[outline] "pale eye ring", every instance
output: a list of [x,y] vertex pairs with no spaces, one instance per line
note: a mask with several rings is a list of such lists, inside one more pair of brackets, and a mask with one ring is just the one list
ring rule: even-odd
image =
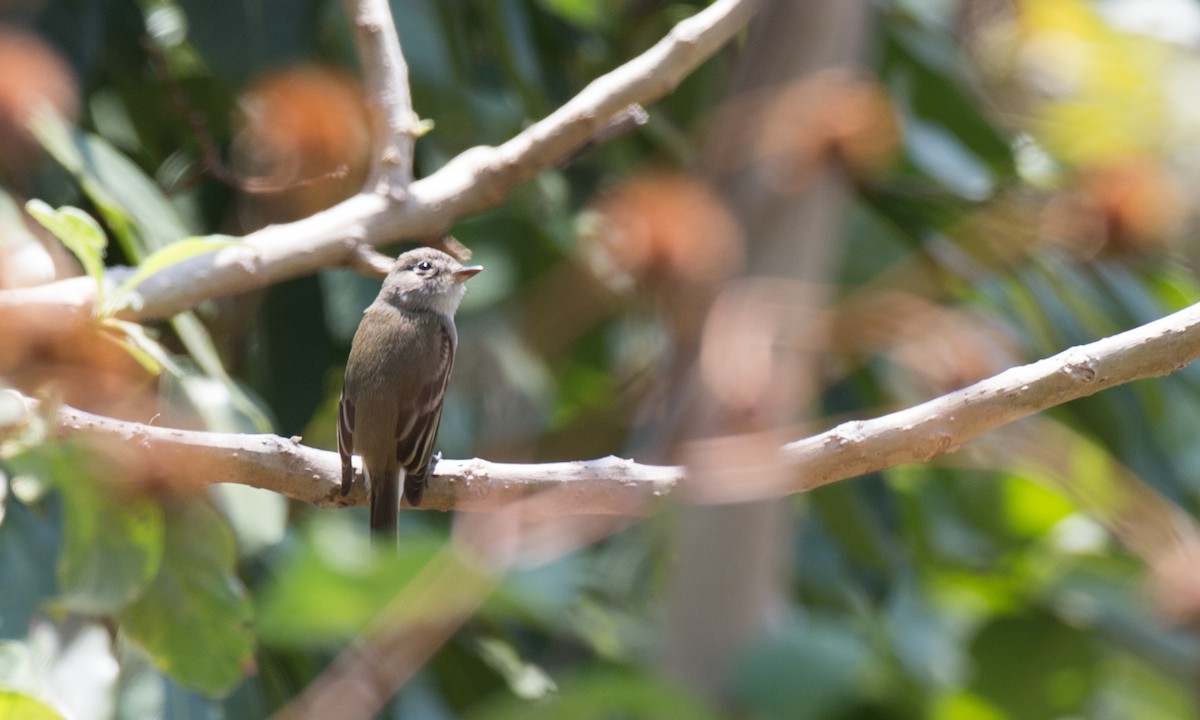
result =
[[418,271],[423,272],[428,272],[432,270],[433,266],[429,261],[421,261],[415,266]]

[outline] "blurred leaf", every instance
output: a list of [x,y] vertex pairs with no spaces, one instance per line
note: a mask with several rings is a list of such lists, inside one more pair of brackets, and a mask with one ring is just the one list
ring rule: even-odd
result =
[[538,700],[553,694],[557,689],[556,684],[542,668],[534,664],[523,660],[515,647],[511,644],[499,638],[480,638],[476,644],[481,658],[502,676],[515,696],[525,700]]
[[[447,26],[447,8],[437,0],[391,0],[392,9],[397,19],[397,31],[412,73],[415,107],[423,108],[422,114],[433,116],[441,126],[433,137],[456,137],[466,129],[460,127],[457,133],[448,133],[442,110],[470,93],[463,85],[461,63],[455,52],[455,37]],[[344,22],[344,14],[337,13],[337,20]],[[463,122],[456,117],[460,126]]]
[[265,642],[292,647],[321,647],[349,640],[366,627],[420,569],[427,565],[445,543],[430,537],[405,537],[397,553],[385,552],[371,545],[361,524],[348,517],[316,516],[304,530],[298,547],[281,562],[261,596],[256,627]]
[[602,28],[609,20],[609,4],[602,0],[539,0],[538,4],[554,15],[569,23],[583,28],[594,29]]
[[[228,424],[205,424],[212,430],[270,432],[273,424],[265,411],[255,399],[251,397],[239,382],[229,376],[222,363],[211,336],[207,329],[194,313],[182,313],[172,318],[171,325],[200,369],[207,375],[220,383],[229,399],[221,403],[233,412],[235,418]],[[184,390],[197,407],[204,408],[206,403],[194,393],[197,385],[184,381]]]
[[592,577],[586,569],[587,565],[579,557],[568,555],[554,561],[530,568],[520,568],[507,573],[482,609],[485,616],[501,623],[505,617],[516,615],[525,621],[543,624],[547,627],[561,627],[564,621],[568,619],[573,606],[585,591]]
[[236,550],[232,533],[215,511],[203,501],[192,499],[167,508],[164,554],[159,572],[143,595],[120,613],[119,618],[126,633],[151,656],[156,664],[180,683],[211,696],[226,695],[245,675],[254,652],[254,639],[248,627],[251,612],[249,603],[235,574]]
[[138,595],[157,571],[162,551],[163,518],[160,509],[148,499],[129,495],[109,484],[103,459],[76,446],[65,444],[47,444],[10,459],[15,473],[34,475],[53,485],[62,496],[65,513],[61,554],[58,564],[59,602],[68,609],[88,614],[102,614],[116,611]]
[[72,128],[56,115],[40,114],[31,125],[38,138],[55,159],[74,176],[104,218],[131,262],[140,262],[148,253],[193,234],[188,229],[170,202],[148,176],[131,161],[102,138]]
[[475,645],[458,637],[440,647],[427,664],[427,668],[440,693],[452,712],[451,717],[459,718],[471,709],[493,702],[493,698],[511,698],[511,693],[504,680],[493,668],[484,661]]
[[897,582],[887,604],[888,623],[894,653],[904,665],[909,674],[925,685],[932,687],[947,686],[962,682],[966,671],[961,644],[961,634],[952,619],[929,604],[915,577],[904,577]]
[[898,225],[872,205],[859,201],[853,203],[842,234],[846,244],[846,256],[842,274],[842,283],[851,286],[858,285],[883,272],[890,266],[903,261],[908,255],[907,239]]
[[977,695],[967,692],[959,692],[942,696],[937,699],[930,714],[930,720],[1010,720],[1011,717],[988,703]]
[[183,374],[177,377],[168,375],[162,378],[164,395],[191,408],[202,418],[204,426],[210,430],[229,432],[269,432],[273,425],[264,410],[247,392],[238,381],[230,378],[224,380],[216,379],[199,374],[189,366],[183,366]]
[[102,306],[103,292],[104,258],[108,240],[103,231],[91,216],[79,209],[67,206],[56,210],[40,200],[34,199],[26,203],[26,211],[36,220],[59,239],[79,260],[88,276],[97,282],[97,312]]
[[[183,10],[188,21],[188,43],[176,49],[195,56],[195,64],[206,63],[221,79],[234,85],[241,85],[264,67],[273,67],[296,62],[297,58],[313,52],[312,45],[319,5],[317,0],[265,0],[255,3],[210,3],[203,0],[180,0],[176,5]],[[138,3],[145,9],[155,9],[161,3],[145,1]],[[189,74],[200,74],[202,67],[185,68]]]
[[0,638],[22,638],[27,634],[33,617],[44,603],[58,591],[55,575],[51,570],[55,565],[59,552],[60,542],[58,517],[45,511],[48,503],[37,509],[31,508],[11,493],[5,500],[3,520],[0,524],[0,581]]
[[[101,138],[72,129],[58,116],[42,115],[32,124],[38,137],[59,163],[74,175],[90,198],[101,211],[131,262],[149,262],[121,287],[109,310],[116,310],[124,295],[154,272],[193,255],[226,246],[204,247],[205,238],[181,239],[193,235],[170,201],[141,169]],[[173,317],[171,323],[189,353],[205,373],[226,383],[238,409],[258,431],[268,431],[271,425],[264,412],[227,374],[206,329],[190,312]]]
[[1004,513],[1010,527],[1019,535],[1025,537],[1039,537],[1050,531],[1056,523],[1074,512],[1075,507],[1068,499],[1048,485],[1035,481],[1035,479],[1016,476],[1010,476],[1000,481],[1003,492]]
[[72,481],[58,484],[64,495],[66,514],[62,556],[58,570],[62,604],[71,610],[91,614],[109,613],[119,609],[139,594],[158,570],[163,548],[163,517],[160,508],[148,499],[137,497],[117,497],[111,487],[106,487],[89,477],[86,467],[75,463],[63,477]]
[[1170,263],[1160,271],[1151,274],[1144,279],[1154,291],[1161,305],[1171,312],[1181,310],[1195,303],[1200,301],[1200,282],[1186,269],[1174,263]]
[[[231,702],[233,695],[223,701],[217,701],[187,689],[156,668],[151,658],[122,634],[116,638],[114,651],[121,669],[116,690],[114,720],[197,720],[203,718],[254,718],[267,717],[271,713],[261,707],[245,712],[236,712],[242,708]],[[252,679],[239,685],[239,690],[254,683]]]
[[1050,3],[1022,1],[1020,17],[1022,59],[1031,82],[1043,87],[1047,98],[1033,118],[1047,148],[1070,163],[1089,164],[1148,150],[1157,152],[1170,128],[1168,102],[1162,78],[1169,76],[1171,52],[1166,44],[1116,31],[1100,18],[1094,5],[1083,0],[1060,0]]
[[105,336],[126,350],[150,375],[158,375],[164,368],[176,376],[181,375],[183,371],[164,347],[149,335],[143,325],[110,317],[103,317],[99,324],[101,329],[105,331]]
[[[109,310],[116,310],[126,294],[147,277],[163,267],[196,254],[226,246],[204,247],[205,238],[179,241],[192,235],[180,215],[149,177],[127,158],[101,138],[72,129],[58,116],[40,116],[33,125],[38,137],[56,159],[75,176],[121,242],[124,252],[132,262],[150,262],[123,284]],[[226,383],[238,409],[258,431],[269,431],[270,423],[261,409],[226,373],[206,329],[190,312],[173,317],[171,323],[187,350],[205,373]]]
[[737,668],[734,681],[736,697],[760,717],[800,720],[832,717],[856,707],[863,697],[871,661],[869,648],[864,639],[835,617],[815,614],[775,633],[749,650]]
[[1111,679],[1099,689],[1100,698],[1095,705],[1105,708],[1115,718],[1136,718],[1140,720],[1174,720],[1200,717],[1200,713],[1194,693],[1172,682],[1150,663],[1131,655],[1125,655],[1115,661]]
[[279,543],[285,535],[288,517],[288,499],[279,493],[236,483],[220,483],[211,488],[213,498],[234,531],[242,557],[254,556]]
[[949,563],[979,569],[993,562],[1002,549],[1001,538],[996,538],[1000,518],[996,513],[996,504],[999,500],[999,490],[991,473],[972,473],[963,470],[951,471],[943,468],[923,466],[900,467],[887,470],[885,475],[908,485],[909,508],[913,529],[920,534],[943,568]]
[[958,39],[934,29],[918,32],[903,22],[887,23],[883,29],[887,41],[881,72],[891,91],[893,99],[912,116],[953,136],[953,144],[960,145],[969,153],[984,161],[991,172],[1000,177],[1009,177],[1015,170],[1011,147],[1005,135],[983,111],[975,96],[977,79],[968,76],[968,67],[963,61]]
[[1096,684],[1096,676],[1100,668],[1096,649],[1083,632],[1045,614],[1031,613],[999,617],[982,628],[971,643],[971,655],[975,669],[972,690],[1009,716],[1023,720],[1052,720],[1080,712]]
[[715,709],[705,705],[694,693],[671,683],[651,673],[601,667],[580,673],[560,681],[559,692],[540,702],[531,702],[508,696],[477,706],[476,710],[465,715],[468,720],[537,720],[543,718],[557,720],[605,720],[612,717],[684,720],[715,720],[721,716]]
[[190,258],[239,244],[235,239],[217,239],[228,236],[210,236],[189,238],[171,243],[156,250],[138,264],[136,272],[118,287],[106,305],[106,314],[112,314],[122,309],[127,305],[136,310],[140,309],[140,301],[136,295],[131,295],[141,283],[156,273]]
[[931,177],[941,182],[944,187],[969,200],[982,200],[988,198],[995,190],[996,180],[988,166],[944,127],[915,118],[905,120],[906,128],[905,150],[914,164]]
[[872,490],[864,483],[840,483],[828,485],[809,495],[809,499],[815,512],[822,518],[824,529],[834,538],[850,560],[872,569],[886,569],[888,565],[887,549],[891,543],[886,530],[873,512],[867,499]]
[[1200,648],[1194,633],[1181,631],[1180,627],[1167,624],[1153,612],[1146,612],[1157,606],[1148,602],[1144,586],[1139,582],[1142,569],[1135,560],[1111,555],[1075,557],[1070,565],[1061,566],[1041,594],[1042,602],[1063,617],[1066,624],[1093,640],[1103,638],[1137,650],[1137,654],[1160,668],[1172,668],[1172,674],[1187,676],[1200,671]]
[[0,689],[0,720],[64,720],[64,717],[47,705],[29,695],[16,691]]

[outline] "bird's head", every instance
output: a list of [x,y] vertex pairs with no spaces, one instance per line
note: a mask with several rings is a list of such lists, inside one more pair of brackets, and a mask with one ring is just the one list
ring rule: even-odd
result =
[[395,306],[417,310],[430,310],[450,315],[456,311],[465,292],[464,282],[482,270],[482,266],[464,266],[449,254],[433,248],[421,247],[404,253],[398,257],[384,282],[380,298]]

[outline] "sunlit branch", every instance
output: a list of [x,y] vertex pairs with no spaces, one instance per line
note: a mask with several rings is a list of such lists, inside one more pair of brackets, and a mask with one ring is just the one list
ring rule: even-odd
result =
[[365,189],[402,201],[413,178],[413,160],[418,121],[413,109],[406,65],[388,0],[344,0],[343,5],[354,33],[368,100],[372,102],[375,122],[371,173]]
[[[139,302],[125,313],[127,320],[165,319],[209,299],[239,294],[322,269],[349,263],[360,245],[376,246],[440,234],[457,219],[501,203],[516,186],[559,162],[606,130],[608,123],[631,105],[651,102],[665,95],[744,27],[758,6],[754,0],[719,0],[675,26],[666,37],[636,58],[593,81],[565,105],[500,146],[470,148],[431,175],[411,184],[403,203],[386,194],[365,191],[329,209],[293,223],[269,226],[244,237],[240,245],[183,261],[156,274],[138,287]],[[64,328],[88,315],[77,310],[90,307],[95,294],[80,284],[56,283],[36,291],[61,298],[61,310],[51,320]],[[8,320],[7,313],[20,313],[30,290],[0,290],[0,328]]]
[[[1058,405],[1139,379],[1165,375],[1181,369],[1200,354],[1200,308],[1198,304],[1143,326],[1006,371],[968,387],[912,407],[868,420],[846,422],[822,433],[779,447],[792,471],[790,484],[769,489],[775,496],[794,493],[909,462],[927,461],[954,450],[985,432]],[[647,465],[611,457],[596,460],[532,464],[493,463],[482,459],[441,461],[430,481],[422,507],[439,510],[495,511],[519,499],[553,491],[554,502],[543,503],[537,512],[547,517],[562,514],[629,515],[645,513],[653,498],[680,493],[690,502],[716,503],[745,501],[763,497],[729,485],[700,486],[686,483],[682,467]],[[273,435],[251,435],[177,430],[120,421],[64,407],[57,416],[56,431],[60,436],[91,436],[109,444],[137,447],[141,456],[152,458],[153,471],[175,484],[201,486],[219,482],[235,482],[275,491],[322,507],[365,503],[359,487],[346,498],[338,496],[340,480],[337,454]],[[24,399],[32,411],[34,400]]]
[[788,444],[782,450],[803,471],[805,489],[908,462],[925,461],[954,450],[985,432],[1061,404],[1140,379],[1163,376],[1181,370],[1200,354],[1200,305],[1194,305],[1153,322],[1064,352],[1031,364],[1015,367],[962,389],[918,405],[871,420],[845,423],[824,433]]

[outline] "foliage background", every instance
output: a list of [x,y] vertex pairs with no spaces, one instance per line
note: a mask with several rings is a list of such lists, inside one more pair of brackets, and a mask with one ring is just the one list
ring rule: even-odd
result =
[[[1071,500],[1126,471],[1194,516],[1200,481],[1192,429],[1200,416],[1195,369],[1111,390],[1049,413],[1028,443],[992,446],[990,454],[889,470],[791,499],[789,597],[772,626],[734,661],[725,687],[695,690],[663,669],[659,654],[673,554],[671,507],[575,553],[509,574],[489,601],[407,685],[388,712],[403,717],[712,717],[727,711],[753,718],[1196,718],[1200,644],[1187,628],[1165,624],[1143,585],[1145,567],[1104,532],[1104,510]],[[875,414],[947,391],[1010,366],[1148,321],[1200,299],[1191,269],[1200,114],[1194,104],[1200,7],[1192,2],[1050,0],[1006,3],[894,0],[877,3],[866,67],[887,107],[831,120],[864,149],[840,238],[835,337],[824,362],[820,422]],[[135,490],[105,451],[23,438],[0,445],[0,713],[15,717],[263,717],[297,694],[447,540],[450,517],[405,512],[397,557],[368,549],[359,511],[318,511],[238,486],[217,486],[209,503],[143,477]],[[108,231],[110,264],[134,264],[167,241],[300,218],[353,192],[365,168],[365,120],[355,98],[353,49],[339,4],[320,1],[235,3],[51,0],[8,4],[0,45],[36,35],[39,51],[18,42],[0,89],[0,116],[22,118],[20,79],[61,92],[56,104],[85,134],[40,133],[59,163],[43,162],[17,130],[5,133],[5,209],[31,198],[87,209]],[[653,419],[681,337],[667,289],[687,268],[677,257],[715,252],[682,231],[683,213],[654,212],[674,195],[664,173],[702,174],[702,144],[739,54],[729,48],[652,109],[649,125],[539,175],[497,209],[460,221],[452,230],[484,266],[459,314],[461,349],[439,443],[446,456],[531,461],[653,452]],[[70,404],[116,416],[224,430],[269,430],[329,449],[341,368],[360,313],[377,284],[340,268],[199,308],[205,331],[186,321],[153,328],[179,368],[154,382],[125,351],[102,339],[72,338],[28,363],[3,367],[6,382],[32,392],[52,379]],[[394,7],[419,115],[437,124],[417,145],[418,177],[474,144],[497,144],[555,108],[595,77],[648,47],[698,3],[553,0],[455,3],[415,0]],[[15,211],[0,213],[5,283],[38,276],[35,241],[61,274],[80,270]],[[659,249],[657,264],[605,263],[598,225],[614,208],[649,216],[637,240]],[[210,138],[236,174],[285,191],[251,194],[196,170]],[[181,97],[205,118],[205,130],[189,126]],[[71,148],[94,161],[70,172]],[[228,374],[203,354],[210,341]]]

